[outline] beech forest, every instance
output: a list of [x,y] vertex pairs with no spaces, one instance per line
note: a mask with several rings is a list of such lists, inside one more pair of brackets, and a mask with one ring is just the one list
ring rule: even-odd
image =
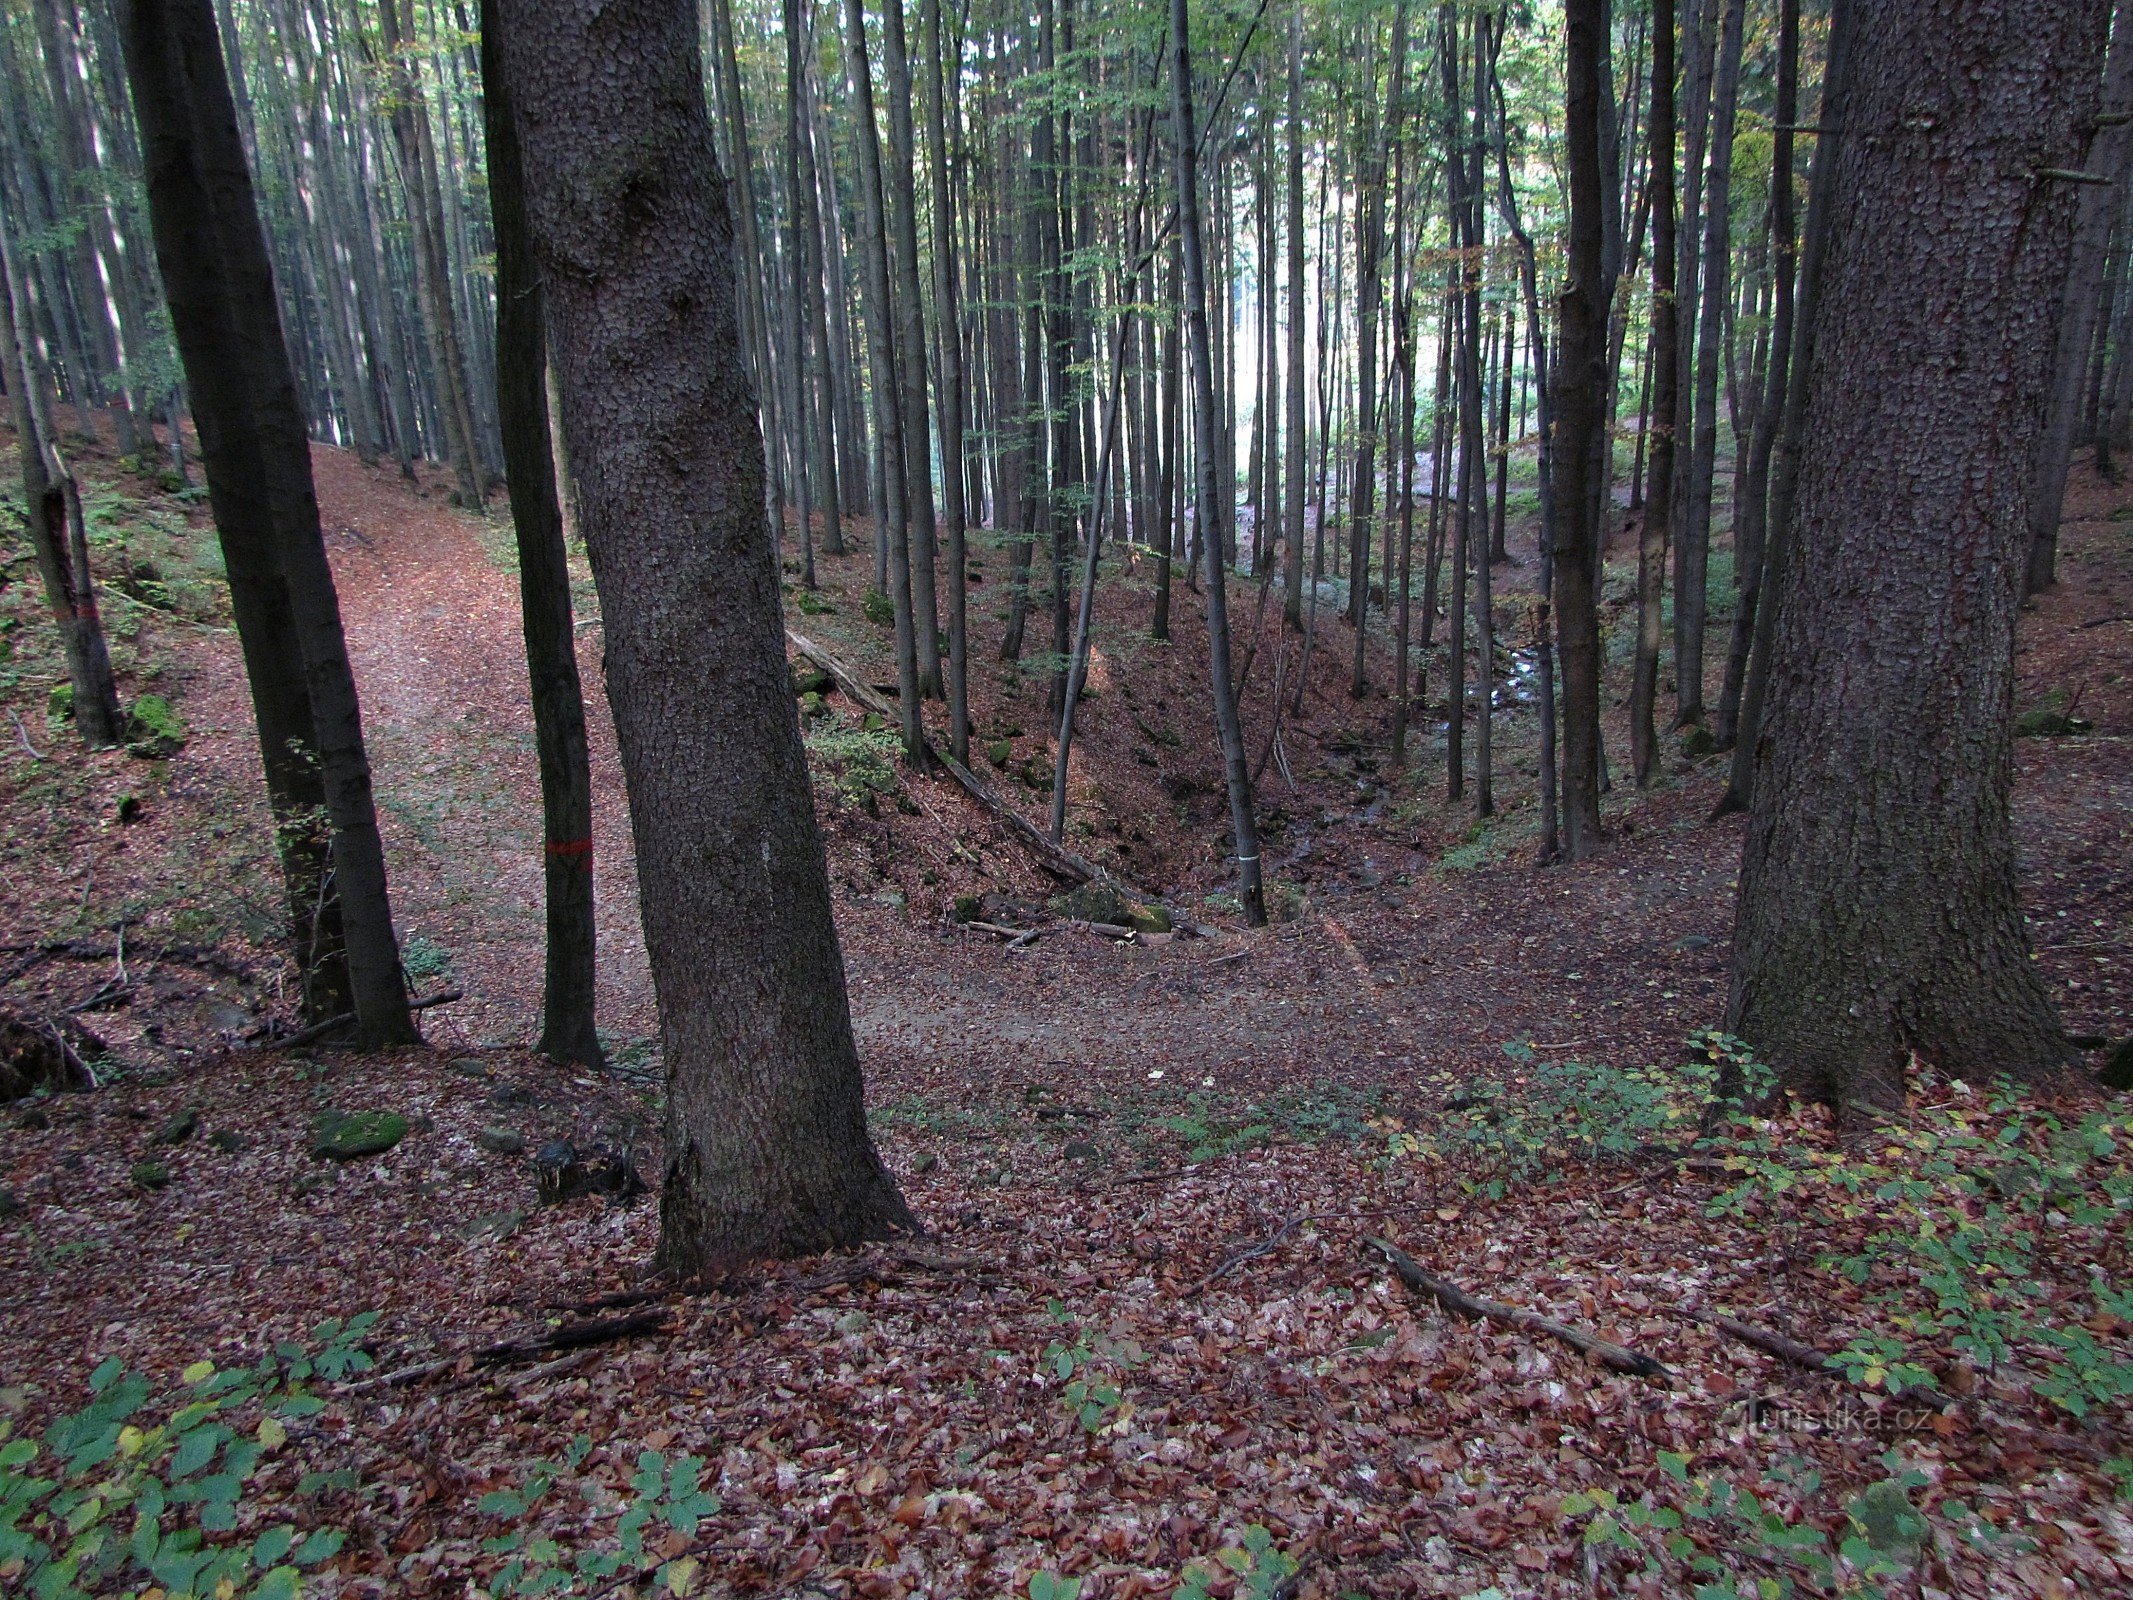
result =
[[964,1600],[2063,1600],[2133,1587],[2133,0],[0,0],[0,1594],[34,1600]]

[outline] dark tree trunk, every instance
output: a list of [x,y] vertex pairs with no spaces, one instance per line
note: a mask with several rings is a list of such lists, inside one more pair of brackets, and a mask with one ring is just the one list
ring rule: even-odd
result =
[[447,446],[461,503],[477,511],[483,503],[483,476],[473,424],[466,362],[453,310],[441,203],[435,183],[434,155],[429,146],[425,100],[405,57],[407,42],[401,30],[398,8],[404,0],[381,0],[378,12],[389,67],[392,101],[389,119],[401,165],[418,287]]
[[2053,366],[2053,332],[2068,265],[2076,196],[2044,173],[2076,164],[2096,98],[2108,8],[2033,0],[1919,0],[1859,9],[1845,123],[1873,133],[1845,140],[1836,162],[1823,301],[1814,331],[1794,537],[1816,580],[1784,593],[1743,862],[1728,1024],[1800,1091],[1838,1103],[1900,1104],[1911,1054],[1964,1074],[2047,1075],[2067,1057],[2055,1011],[2029,956],[2008,807],[2013,638],[2028,541],[2028,502]]
[[1214,714],[1222,750],[1239,873],[1239,898],[1249,926],[1266,924],[1259,842],[1249,771],[1231,673],[1223,549],[1227,507],[1220,504],[1217,434],[1221,425],[1214,391],[1199,202],[1188,0],[1170,0],[1169,50],[1172,75],[1172,137],[1175,147],[1184,312],[1191,357],[1196,467],[1196,521],[1201,528],[1206,575],[1206,606]]
[[695,15],[686,0],[501,0],[503,64],[520,138],[530,216],[542,267],[585,537],[606,616],[609,691],[628,791],[669,1086],[660,1260],[685,1279],[761,1256],[812,1252],[907,1230],[914,1224],[870,1141],[825,868],[783,646],[778,573],[764,512],[762,443],[736,329],[734,235],[700,86]]
[[497,410],[519,561],[523,620],[542,794],[546,906],[546,956],[541,1053],[559,1062],[597,1065],[604,1059],[595,1024],[595,928],[591,791],[582,690],[576,660],[567,552],[554,466],[546,388],[547,353],[541,288],[526,217],[523,177],[499,46],[495,0],[481,0],[481,59],[488,182],[497,271]]
[[1303,617],[1306,453],[1306,320],[1303,79],[1302,72],[1302,12],[1299,6],[1291,15],[1287,68],[1286,209],[1287,213],[1288,341],[1286,380],[1284,540],[1287,564],[1283,619],[1288,627],[1301,630]]
[[1648,787],[1657,774],[1656,696],[1664,621],[1663,604],[1677,440],[1679,361],[1675,165],[1675,0],[1652,0],[1652,107],[1650,116],[1653,298],[1650,367],[1651,373],[1650,476],[1639,539],[1637,626],[1629,701],[1632,765],[1637,786]]
[[[310,1011],[352,1003],[360,1039],[375,1046],[416,1042],[394,937],[360,713],[320,527],[304,421],[278,318],[273,279],[208,0],[130,0],[123,12],[127,64],[142,138],[146,184],[157,255],[189,388],[256,713]],[[346,947],[345,974],[329,917],[326,906],[338,906]],[[315,820],[321,807],[331,826],[330,871]]]
[[46,407],[43,378],[18,330],[27,323],[14,307],[27,305],[10,240],[0,227],[0,372],[12,397],[23,483],[25,520],[42,582],[61,640],[73,696],[72,717],[86,747],[94,749],[116,746],[124,737],[124,721],[97,605],[79,489],[55,446]]
[[2133,132],[2126,119],[2133,111],[2133,0],[2117,0],[2102,99],[2104,113],[2082,164],[2084,169],[2112,179],[2112,184],[2085,185],[2080,192],[2071,266],[2060,323],[2052,389],[2030,517],[2030,544],[2025,589],[2033,593],[2055,582],[2058,534],[2089,352],[2104,293],[2105,264],[2114,215],[2122,208],[2124,179]]
[[1572,861],[1589,857],[1599,845],[1599,702],[1601,663],[1594,584],[1598,513],[1594,481],[1605,422],[1608,285],[1604,282],[1600,153],[1601,60],[1606,0],[1567,0],[1565,9],[1568,82],[1565,131],[1570,187],[1568,279],[1560,300],[1554,415],[1558,443],[1552,457],[1558,524],[1553,542],[1553,596],[1562,684],[1562,817],[1564,854]]
[[1797,245],[1794,217],[1793,136],[1796,113],[1799,0],[1781,0],[1770,216],[1774,290],[1765,391],[1758,406],[1736,501],[1735,552],[1739,599],[1732,625],[1717,721],[1717,736],[1720,747],[1731,747],[1738,739],[1741,700],[1761,597],[1768,518],[1768,498],[1773,452],[1783,417],[1789,374],[1794,313]]

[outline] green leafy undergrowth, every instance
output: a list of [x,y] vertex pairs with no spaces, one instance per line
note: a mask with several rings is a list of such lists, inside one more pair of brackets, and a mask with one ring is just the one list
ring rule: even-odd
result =
[[1709,1214],[1772,1229],[1813,1263],[1834,1297],[1861,1304],[1866,1322],[1839,1358],[1854,1382],[1895,1391],[1929,1381],[1935,1367],[2004,1377],[2076,1419],[2107,1409],[2122,1420],[2133,1397],[2133,1293],[2114,1266],[2133,1242],[2133,1168],[2123,1111],[2068,1113],[2010,1085],[1988,1090],[1929,1075],[1921,1080],[1907,1116],[1878,1126],[1872,1139],[1849,1145],[1803,1138],[1797,1125],[1780,1121],[1745,1124],[1707,1147],[1732,1180],[1710,1203]]
[[[691,1455],[668,1456],[658,1450],[641,1450],[628,1480],[632,1495],[617,1500],[584,1470],[594,1449],[590,1436],[578,1434],[558,1459],[542,1461],[526,1471],[515,1486],[482,1495],[477,1509],[507,1526],[482,1542],[485,1551],[504,1560],[485,1588],[491,1596],[607,1594],[617,1587],[617,1578],[641,1573],[658,1593],[681,1596],[694,1589],[702,1564],[695,1555],[661,1556],[670,1535],[686,1546],[695,1539],[700,1522],[720,1511],[720,1499],[701,1484],[703,1460]],[[614,1517],[603,1531],[568,1548],[556,1539],[519,1525],[567,1483],[597,1513],[595,1525]]]
[[344,1535],[333,1529],[304,1531],[258,1509],[255,1487],[262,1465],[288,1440],[289,1426],[323,1409],[314,1381],[338,1381],[372,1364],[359,1345],[376,1312],[317,1326],[315,1347],[283,1342],[253,1366],[221,1370],[203,1360],[184,1370],[180,1395],[159,1407],[152,1383],[112,1358],[91,1374],[89,1404],[52,1422],[38,1438],[13,1435],[11,1422],[0,1417],[0,1590],[53,1600],[117,1593],[135,1597],[156,1588],[169,1600],[295,1597],[304,1573],[338,1552]]

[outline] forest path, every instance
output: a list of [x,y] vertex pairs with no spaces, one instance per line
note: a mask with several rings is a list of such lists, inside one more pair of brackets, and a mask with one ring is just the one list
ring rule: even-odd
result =
[[[995,861],[1016,855],[950,784],[906,779],[922,809],[855,841],[848,816],[830,819],[832,877],[856,1026],[877,1097],[1087,1085],[1264,1091],[1323,1082],[1417,1088],[1440,1071],[1459,1083],[1502,1073],[1509,1040],[1621,1063],[1671,1059],[1688,1031],[1721,1018],[1741,825],[1708,823],[1720,763],[1711,763],[1610,819],[1615,836],[1600,860],[1537,874],[1520,856],[1449,870],[1417,826],[1325,813],[1289,834],[1290,869],[1312,856],[1307,906],[1297,919],[1264,931],[1135,947],[1062,931],[1021,952],[880,901],[884,856],[949,864],[952,845],[976,840]],[[542,956],[539,790],[507,524],[449,509],[436,482],[417,496],[392,472],[323,446],[314,452],[321,504],[367,719],[401,928],[418,953],[442,950],[467,998],[431,1024],[440,1043],[522,1044],[537,1028]],[[2083,703],[2102,723],[2097,740],[2020,742],[2017,804],[2033,918],[2083,930],[2098,946],[2039,928],[2073,1030],[2125,1033],[2128,997],[2118,917],[2098,918],[2127,887],[2122,861],[2130,807],[2122,687]],[[594,628],[579,633],[594,773],[602,1025],[619,1044],[655,1034],[626,810]],[[2069,581],[2027,626],[2022,675],[2060,683],[2087,672],[2067,655],[2111,646],[2078,624],[2133,580],[2117,536],[2072,553]]]
[[[1361,866],[1343,881],[1315,886],[1303,917],[1263,933],[1132,948],[1064,932],[1013,954],[978,936],[917,921],[839,882],[838,907],[856,1025],[869,1065],[915,1085],[944,1068],[976,1068],[1000,1086],[1082,1073],[1144,1083],[1150,1074],[1221,1086],[1410,1080],[1417,1068],[1487,1068],[1512,1038],[1636,1055],[1671,1051],[1687,1028],[1711,1020],[1720,997],[1734,829],[1696,829],[1700,800],[1670,795],[1609,862],[1540,879],[1517,867],[1395,877],[1418,864],[1393,840],[1365,840]],[[441,1042],[523,1043],[536,1029],[542,960],[539,787],[507,526],[449,508],[436,479],[417,495],[386,466],[366,469],[349,453],[318,446],[314,466],[376,773],[401,931],[420,956],[441,950],[466,998],[431,1025]],[[579,634],[593,760],[602,1025],[620,1042],[655,1033],[622,782],[601,681],[597,628]],[[967,824],[954,790],[922,780],[925,805],[950,829]]]

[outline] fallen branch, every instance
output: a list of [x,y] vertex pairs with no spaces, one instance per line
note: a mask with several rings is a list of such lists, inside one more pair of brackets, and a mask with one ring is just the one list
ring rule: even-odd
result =
[[[1842,1381],[1851,1381],[1849,1373],[1840,1359],[1773,1330],[1760,1328],[1725,1314],[1690,1311],[1681,1314],[1798,1368]],[[1892,1400],[1926,1405],[1939,1412],[1953,1403],[1931,1385],[1915,1385],[1888,1392]]]
[[[988,813],[1032,853],[1045,870],[1066,881],[1079,884],[1102,878],[1114,882],[1129,899],[1165,905],[1176,926],[1200,935],[1208,930],[1165,902],[1061,846],[1000,798],[975,772],[926,742],[921,734],[922,759],[939,764]],[[893,723],[900,718],[895,705],[859,678],[820,645],[788,627],[786,637],[796,651],[822,669],[849,700]]]
[[1300,1216],[1284,1224],[1276,1233],[1260,1244],[1237,1251],[1225,1259],[1211,1271],[1180,1292],[1179,1299],[1193,1299],[1209,1286],[1245,1263],[1272,1253],[1299,1226],[1314,1219],[1309,1216]]
[[1364,1242],[1383,1256],[1409,1291],[1433,1298],[1446,1309],[1470,1320],[1487,1320],[1528,1332],[1544,1334],[1567,1344],[1616,1372],[1670,1382],[1669,1369],[1652,1357],[1529,1311],[1468,1295],[1453,1284],[1422,1269],[1409,1255],[1382,1238],[1370,1237]]
[[340,1387],[339,1394],[348,1395],[401,1386],[453,1369],[467,1361],[476,1366],[496,1365],[525,1358],[574,1351],[644,1335],[669,1331],[670,1324],[663,1310],[564,1324],[541,1335],[492,1343],[475,1350],[404,1367]]
[[2121,622],[2133,622],[2133,614],[2114,614],[2087,620],[2077,626],[2083,630]]

